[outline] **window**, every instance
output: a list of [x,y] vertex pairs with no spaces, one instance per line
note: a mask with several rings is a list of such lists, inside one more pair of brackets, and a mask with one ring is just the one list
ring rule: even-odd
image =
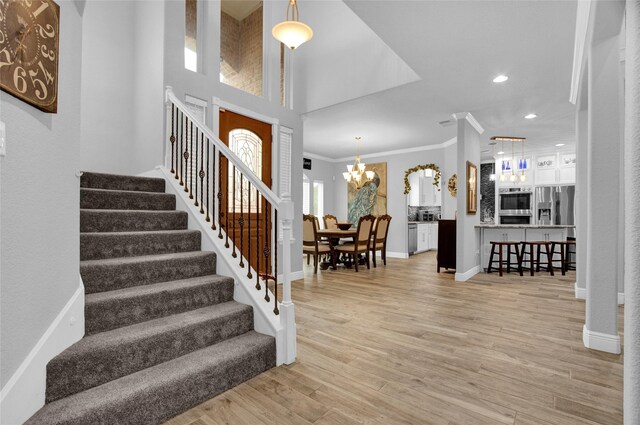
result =
[[310,212],[310,182],[306,174],[303,174],[303,214],[309,214]]
[[257,96],[263,96],[263,1],[249,0],[221,0],[221,6],[220,49],[221,55],[220,62],[220,81],[224,83]]
[[185,0],[185,12],[186,17],[185,22],[185,43],[184,52],[185,68],[192,71],[197,72],[197,8],[197,0]]
[[[250,169],[258,178],[262,178],[262,140],[258,135],[247,129],[234,129],[229,134],[229,147]],[[242,199],[243,211],[255,212],[260,211],[257,201],[255,190],[249,190],[247,179],[243,181],[241,190],[240,177],[241,179],[240,171],[236,169],[235,182],[235,198],[233,198],[233,169],[235,168],[230,165],[228,169],[229,187],[229,199],[235,199],[236,211],[240,212]],[[248,210],[249,200],[252,208]],[[233,205],[230,205],[230,211]]]
[[[323,185],[323,181],[313,181],[313,195],[314,215],[320,218],[324,216],[324,202]],[[318,220],[321,222],[323,220]]]

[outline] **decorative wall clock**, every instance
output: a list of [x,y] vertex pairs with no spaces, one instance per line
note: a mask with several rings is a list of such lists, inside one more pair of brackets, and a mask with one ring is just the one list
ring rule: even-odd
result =
[[53,0],[0,0],[0,89],[46,112],[57,113],[57,103],[59,40],[59,6]]

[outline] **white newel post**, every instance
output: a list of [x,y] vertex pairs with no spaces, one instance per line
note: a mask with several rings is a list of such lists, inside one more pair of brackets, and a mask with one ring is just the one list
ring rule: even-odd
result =
[[165,125],[165,140],[163,144],[164,150],[164,166],[171,170],[170,158],[171,150],[171,143],[169,139],[171,134],[171,103],[169,99],[169,93],[173,93],[172,86],[166,86],[165,95],[165,110],[166,114]]
[[289,194],[285,194],[281,203],[280,212],[282,224],[283,238],[283,297],[280,310],[281,322],[283,327],[285,356],[284,363],[289,364],[295,362],[296,356],[296,328],[294,306],[291,297],[291,255],[292,225],[294,214],[293,202],[291,200]]

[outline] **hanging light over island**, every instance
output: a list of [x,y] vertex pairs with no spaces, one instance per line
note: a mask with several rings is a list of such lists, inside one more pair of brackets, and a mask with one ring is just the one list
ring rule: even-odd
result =
[[310,40],[313,36],[313,32],[311,28],[304,23],[299,21],[299,13],[296,0],[290,0],[287,9],[286,20],[275,25],[272,30],[272,36],[292,50],[297,48],[304,43]]

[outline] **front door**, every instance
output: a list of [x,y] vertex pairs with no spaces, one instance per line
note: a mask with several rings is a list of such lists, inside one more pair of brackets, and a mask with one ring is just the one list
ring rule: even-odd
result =
[[[222,182],[221,190],[225,191],[220,208],[226,215],[220,221],[229,238],[235,245],[234,252],[247,258],[251,266],[261,274],[270,274],[271,266],[265,267],[265,246],[271,246],[273,236],[271,231],[271,209],[253,185],[230,163],[223,158],[220,162]],[[272,188],[271,170],[272,134],[272,125],[222,109],[220,109],[219,130],[220,139],[236,154],[267,187]]]

